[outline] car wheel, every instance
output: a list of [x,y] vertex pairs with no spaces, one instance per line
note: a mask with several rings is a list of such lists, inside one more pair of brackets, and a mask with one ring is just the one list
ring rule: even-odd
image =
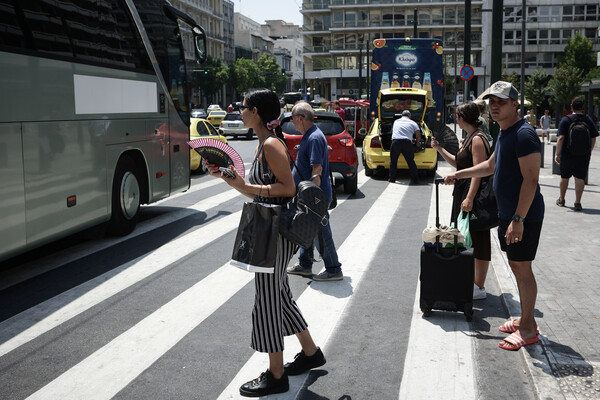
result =
[[111,217],[108,228],[107,233],[111,235],[120,236],[124,236],[132,232],[136,225],[139,213],[141,192],[140,188],[139,179],[140,174],[137,166],[131,157],[127,156],[123,156],[117,165],[115,175],[113,180],[111,208],[112,208]]
[[344,179],[344,193],[349,194],[355,194],[357,190],[357,174],[355,174],[355,175],[351,177],[347,176]]
[[369,168],[367,164],[366,160],[363,156],[363,160],[362,158],[365,174],[367,176],[372,176],[374,171],[372,170],[374,169]]

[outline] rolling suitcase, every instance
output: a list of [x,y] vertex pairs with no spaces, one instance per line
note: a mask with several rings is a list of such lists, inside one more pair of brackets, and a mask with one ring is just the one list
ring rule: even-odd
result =
[[[474,261],[472,248],[457,247],[457,240],[455,236],[455,246],[451,248],[441,248],[438,235],[435,246],[423,245],[421,249],[420,294],[420,309],[427,318],[433,309],[451,311],[464,312],[467,321],[472,321],[473,309]],[[439,227],[439,184],[444,179],[435,179],[436,199],[436,227]]]

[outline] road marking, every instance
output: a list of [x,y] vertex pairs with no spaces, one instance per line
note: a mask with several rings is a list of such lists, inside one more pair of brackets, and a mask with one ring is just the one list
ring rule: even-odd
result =
[[[217,270],[172,300],[100,349],[33,394],[27,399],[45,399],[50,398],[73,399],[110,399],[151,365],[230,298],[254,278],[254,275],[231,267],[228,262]],[[354,235],[363,238],[358,240],[365,240],[380,230],[382,225],[374,222],[372,229]],[[371,209],[378,208],[389,220],[388,206],[378,207],[381,203],[376,201]],[[388,203],[397,205],[398,197],[388,198]],[[367,181],[359,175],[359,185]],[[347,198],[342,198],[337,204],[342,204]],[[352,249],[356,253],[362,254],[365,252]],[[359,262],[358,269],[365,265]],[[345,241],[348,248],[353,245]],[[213,233],[213,238],[221,235]],[[237,221],[241,212],[237,212]],[[313,306],[318,308],[318,302]]]
[[[211,242],[217,238],[237,228],[242,211],[239,211],[207,224],[192,232],[170,242],[151,252],[137,258],[110,271],[52,298],[0,323],[0,356],[4,355],[105,300],[175,262]],[[231,199],[232,193],[227,191],[210,199],[226,198]],[[202,202],[191,207],[199,209],[205,208]]]
[[[419,306],[420,290],[420,285],[418,280],[408,344],[399,396],[400,400],[421,399],[459,398],[470,399],[476,398],[475,379],[473,364],[472,343],[469,324],[462,314],[445,312],[434,312],[429,318],[424,318]],[[441,200],[451,198],[453,186],[440,185],[440,220],[449,220],[452,202]],[[435,226],[435,187],[432,191],[428,226]],[[453,167],[437,171],[442,177],[452,171]]]
[[[340,260],[343,264],[344,280],[337,282],[313,282],[296,301],[308,322],[311,335],[317,344],[325,351],[329,340],[338,323],[344,316],[344,312],[352,296],[356,290],[376,251],[379,243],[385,238],[385,234],[391,222],[390,210],[396,210],[408,187],[403,185],[389,184],[385,190],[373,203],[369,210],[339,248]],[[241,369],[228,386],[221,394],[218,399],[239,399],[239,387],[244,383],[254,378],[267,368],[266,355],[262,353],[255,353]],[[287,393],[275,396],[278,399],[295,399],[305,384],[308,374],[289,377],[290,389]],[[290,360],[300,350],[300,346],[295,337],[286,337],[285,341],[284,360]],[[357,243],[367,243],[371,246],[357,246]],[[327,307],[322,306],[327,303]]]

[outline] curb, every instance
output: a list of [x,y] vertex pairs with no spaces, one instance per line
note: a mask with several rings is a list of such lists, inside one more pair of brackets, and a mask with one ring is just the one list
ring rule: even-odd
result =
[[[531,346],[523,347],[519,352],[531,377],[535,390],[535,394],[536,398],[541,400],[550,399],[556,400],[561,399],[566,399],[560,386],[558,381],[555,377],[551,366],[555,358],[548,346],[547,339],[540,330],[538,346]],[[521,313],[520,311],[519,294],[517,284],[505,255],[501,250],[496,229],[491,229],[491,234],[492,246],[498,251],[492,251],[490,263],[499,286],[502,303],[509,316],[510,320],[519,317]]]

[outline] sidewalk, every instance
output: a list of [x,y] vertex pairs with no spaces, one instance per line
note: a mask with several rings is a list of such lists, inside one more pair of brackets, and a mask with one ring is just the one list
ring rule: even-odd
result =
[[[600,259],[599,255],[600,243],[600,164],[600,150],[597,145],[591,159],[588,181],[582,198],[583,212],[574,212],[574,183],[572,178],[566,196],[566,207],[558,207],[555,203],[559,195],[560,176],[552,174],[553,145],[544,145],[544,166],[540,174],[540,188],[545,201],[546,212],[536,259],[533,264],[538,287],[536,307],[536,318],[540,332],[540,345],[525,346],[520,352],[529,369],[539,399],[600,399]],[[496,230],[492,230],[492,272],[496,275],[501,290],[503,303],[512,319],[520,315],[517,286],[505,256],[500,250]]]

